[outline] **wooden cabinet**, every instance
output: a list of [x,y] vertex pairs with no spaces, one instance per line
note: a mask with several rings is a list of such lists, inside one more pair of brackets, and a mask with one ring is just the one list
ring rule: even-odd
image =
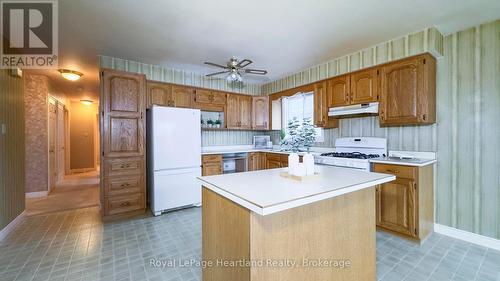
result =
[[395,62],[382,67],[381,88],[381,99],[379,112],[380,122],[381,126],[398,125],[407,125],[430,124],[435,123],[436,117],[435,99],[436,83],[436,66],[435,59],[429,53]]
[[254,171],[266,169],[266,153],[262,152],[251,152],[253,153],[248,153],[248,171]]
[[350,81],[350,87],[351,91],[350,100],[350,104],[359,104],[366,103],[375,102],[379,100],[379,87],[380,81],[379,77],[380,71],[378,68],[371,68],[366,70],[356,72],[351,74]]
[[148,108],[154,105],[168,106],[172,106],[172,87],[170,84],[153,82],[147,81],[147,106]]
[[194,92],[195,92],[194,103],[194,107],[202,110],[211,111],[218,111],[220,112],[225,111],[226,101],[226,94],[222,92],[215,91],[206,89],[195,89]]
[[260,96],[258,97],[252,97],[252,129],[257,130],[269,130],[269,98],[266,96]]
[[337,128],[339,124],[338,119],[332,118],[328,116],[328,111],[329,111],[327,99],[327,82],[314,83],[314,123],[317,127],[328,128]]
[[166,83],[157,82],[153,82],[147,81],[147,106],[148,108],[154,105],[177,107],[189,108],[193,107],[193,89],[188,87],[173,85]]
[[327,102],[328,108],[349,105],[350,103],[349,96],[350,98],[350,76],[348,75],[341,76],[335,77],[326,81],[327,89]]
[[227,106],[226,113],[227,129],[251,129],[252,125],[252,97],[247,95],[227,94]]
[[193,89],[188,87],[178,86],[172,86],[172,106],[186,108],[192,108],[193,104]]
[[374,172],[385,173],[396,175],[396,180],[376,187],[376,215],[377,227],[391,232],[422,241],[433,231],[434,220],[433,179],[433,165],[421,167],[415,167],[399,165],[385,164],[374,164]]
[[205,176],[218,175],[223,173],[222,168],[223,163],[222,162],[222,155],[218,154],[215,154],[211,155],[203,155],[202,158],[202,175]]
[[288,154],[274,153],[266,153],[266,169],[270,169],[287,167],[288,165]]
[[[145,212],[146,205],[145,198],[146,191],[145,174],[145,121],[146,97],[146,80],[144,75],[130,73],[104,69],[101,73],[101,95],[100,99],[101,121],[101,162],[103,166],[101,170],[101,198],[102,214],[104,219],[127,216]],[[168,88],[159,87],[149,93],[154,93],[150,97],[156,102],[163,102]]]

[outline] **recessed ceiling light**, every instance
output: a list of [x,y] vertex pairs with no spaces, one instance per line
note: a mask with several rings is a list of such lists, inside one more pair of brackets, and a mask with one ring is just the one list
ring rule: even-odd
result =
[[91,100],[80,100],[81,103],[88,106],[93,104],[93,101]]
[[76,81],[80,79],[83,74],[83,73],[76,71],[65,69],[59,69],[58,71],[60,72],[63,77],[64,78],[71,81]]

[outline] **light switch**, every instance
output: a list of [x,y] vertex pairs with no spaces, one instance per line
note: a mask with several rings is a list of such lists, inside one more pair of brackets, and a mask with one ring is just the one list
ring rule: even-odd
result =
[[4,135],[6,134],[6,126],[7,125],[3,124],[1,126],[1,134]]

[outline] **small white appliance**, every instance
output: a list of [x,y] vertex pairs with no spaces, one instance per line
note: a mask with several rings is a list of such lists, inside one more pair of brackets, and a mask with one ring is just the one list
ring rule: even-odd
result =
[[271,140],[269,135],[256,135],[258,136],[254,136],[253,139],[254,148],[259,149],[265,149],[269,147],[267,145]]
[[378,108],[380,103],[376,102],[372,102],[372,103],[361,104],[346,106],[329,108],[328,116],[344,116],[348,115],[369,114],[378,114],[379,110]]
[[370,159],[385,157],[387,154],[387,140],[384,138],[361,137],[357,138],[338,138],[335,142],[335,147],[333,152],[325,153],[315,156],[315,164],[337,166],[351,168],[369,171],[371,166],[369,160]]
[[201,176],[201,143],[200,110],[157,106],[153,106],[147,113],[147,124],[148,186],[150,206],[152,212],[156,217],[164,211],[173,210],[185,207],[200,205],[201,199],[201,187],[196,177]]

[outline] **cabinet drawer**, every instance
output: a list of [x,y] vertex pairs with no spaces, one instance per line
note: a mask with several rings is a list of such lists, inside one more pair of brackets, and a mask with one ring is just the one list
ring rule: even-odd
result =
[[135,174],[139,174],[143,173],[144,169],[144,158],[129,158],[125,159],[121,158],[122,159],[106,159],[105,166],[105,176],[126,175]]
[[105,198],[105,211],[106,215],[115,215],[137,210],[144,209],[145,207],[144,197],[143,193],[134,193],[136,194],[131,194],[116,196],[109,197]]
[[105,178],[104,181],[104,187],[105,197],[110,196],[127,194],[132,193],[142,193],[145,189],[145,183],[142,175],[136,175],[134,176],[125,176]]
[[212,162],[222,162],[222,155],[218,154],[214,154],[216,155],[203,155],[202,160],[203,163]]
[[419,168],[414,167],[398,165],[388,164],[381,164],[378,163],[374,164],[374,172],[391,174],[397,176],[395,177],[411,179],[416,179],[417,175],[417,169]]

